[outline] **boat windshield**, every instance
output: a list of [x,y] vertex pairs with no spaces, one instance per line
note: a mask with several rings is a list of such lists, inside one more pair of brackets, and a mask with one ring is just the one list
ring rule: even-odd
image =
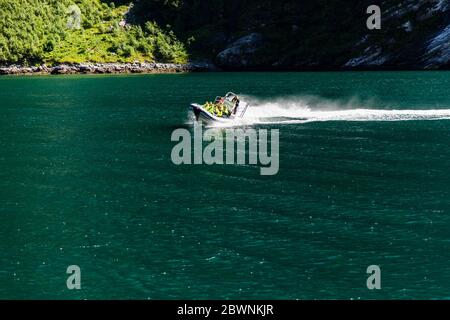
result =
[[237,98],[237,95],[231,92],[230,92],[226,94],[225,99],[229,100],[230,101],[231,101],[235,98]]
[[215,99],[214,105],[215,104],[222,104],[230,111],[232,111],[236,105],[237,95],[231,92],[229,92],[223,97],[217,96]]

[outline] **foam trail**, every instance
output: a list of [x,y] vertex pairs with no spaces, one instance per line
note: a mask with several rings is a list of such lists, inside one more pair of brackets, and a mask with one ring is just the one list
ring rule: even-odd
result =
[[[352,99],[348,101],[344,102],[329,100],[318,97],[281,98],[269,101],[262,101],[249,96],[242,96],[242,100],[249,102],[250,106],[244,118],[236,120],[232,125],[237,126],[259,124],[283,124],[302,123],[322,121],[401,121],[424,120],[435,120],[450,119],[450,109],[424,109],[418,110],[412,109],[408,110],[400,109],[379,109],[367,107],[375,103],[370,101],[362,102],[357,99]],[[228,125],[219,124],[216,126],[228,126]]]

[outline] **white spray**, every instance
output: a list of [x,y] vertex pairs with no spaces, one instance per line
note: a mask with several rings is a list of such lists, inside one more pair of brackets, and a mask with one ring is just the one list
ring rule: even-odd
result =
[[422,120],[435,120],[450,119],[450,109],[379,109],[371,107],[376,104],[374,101],[362,101],[356,97],[343,102],[312,96],[280,98],[271,100],[262,100],[249,96],[243,96],[242,99],[249,102],[250,106],[243,120],[243,124],[251,125],[252,124],[301,123],[321,121],[399,121]]
[[288,124],[303,123],[323,121],[400,121],[423,120],[437,120],[450,119],[450,109],[382,109],[376,108],[376,102],[372,100],[363,101],[357,98],[353,98],[346,101],[338,101],[315,96],[297,96],[283,97],[267,100],[261,99],[246,95],[240,95],[242,100],[248,102],[250,106],[242,119],[237,119],[230,124],[217,123],[212,126],[217,127],[240,126],[248,126],[258,124]]

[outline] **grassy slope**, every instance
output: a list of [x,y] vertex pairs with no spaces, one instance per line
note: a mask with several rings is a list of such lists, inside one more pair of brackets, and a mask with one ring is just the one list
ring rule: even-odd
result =
[[[156,23],[150,22],[140,25],[133,25],[119,26],[119,22],[124,19],[124,15],[128,10],[128,5],[116,5],[97,0],[46,0],[42,1],[34,0],[0,0],[0,64],[20,63],[31,64],[39,64],[44,62],[48,64],[90,62],[120,62],[151,61],[184,63],[189,59],[183,44],[177,40],[173,33],[159,27]],[[68,9],[74,2],[81,10],[81,29],[71,29],[66,26],[69,16]]]
[[120,62],[152,60],[155,58],[150,54],[146,54],[135,50],[131,50],[130,54],[122,55],[112,50],[116,44],[127,44],[130,37],[128,33],[132,31],[117,26],[128,8],[125,5],[111,10],[110,21],[101,21],[87,28],[77,29],[67,31],[66,37],[56,46],[54,50],[45,56],[45,61],[48,62],[58,63],[63,62],[76,63],[89,61],[94,62]]
[[93,13],[101,17],[100,21],[85,21],[83,28],[76,30],[68,30],[64,39],[56,46],[54,50],[45,57],[45,61],[51,63],[67,62],[72,63],[89,62],[108,62],[161,61],[165,62],[186,63],[188,57],[183,45],[175,37],[172,32],[166,32],[153,23],[147,23],[144,27],[133,25],[119,26],[120,21],[124,19],[128,9],[128,5],[112,6],[103,4],[97,7],[98,12]]
[[[409,11],[405,15],[384,18],[382,30],[368,31],[365,24],[367,17],[365,10],[372,0],[348,0],[344,7],[341,0],[320,0],[308,1],[286,0],[281,3],[275,0],[136,0],[131,15],[133,24],[126,27],[118,27],[131,1],[123,0],[0,0],[0,64],[22,63],[35,64],[45,62],[49,64],[68,62],[114,62],[151,61],[184,63],[188,60],[186,45],[194,56],[213,59],[230,41],[253,32],[259,32],[266,36],[266,45],[255,58],[261,66],[269,66],[275,63],[282,67],[323,66],[340,66],[353,57],[361,55],[369,47],[379,47],[392,56],[395,63],[413,64],[421,53],[420,49],[427,38],[442,26],[444,17],[437,14],[425,19],[418,18],[433,6],[433,2],[423,2],[417,12]],[[82,15],[82,28],[78,30],[67,29],[68,7],[74,3],[80,8]],[[399,11],[414,0],[385,0],[380,2],[384,11]],[[409,21],[415,29],[409,33],[402,29],[402,25]],[[365,35],[369,36],[366,42],[356,45]]]

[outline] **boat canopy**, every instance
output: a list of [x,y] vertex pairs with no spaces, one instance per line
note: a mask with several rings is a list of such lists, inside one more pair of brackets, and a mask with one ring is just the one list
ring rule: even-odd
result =
[[236,104],[235,98],[238,99],[238,96],[235,94],[231,92],[229,92],[223,97],[217,96],[215,100],[215,103],[221,103],[226,106],[229,111],[233,110]]
[[234,98],[237,98],[237,95],[232,92],[228,92],[225,96],[225,99],[232,101]]

